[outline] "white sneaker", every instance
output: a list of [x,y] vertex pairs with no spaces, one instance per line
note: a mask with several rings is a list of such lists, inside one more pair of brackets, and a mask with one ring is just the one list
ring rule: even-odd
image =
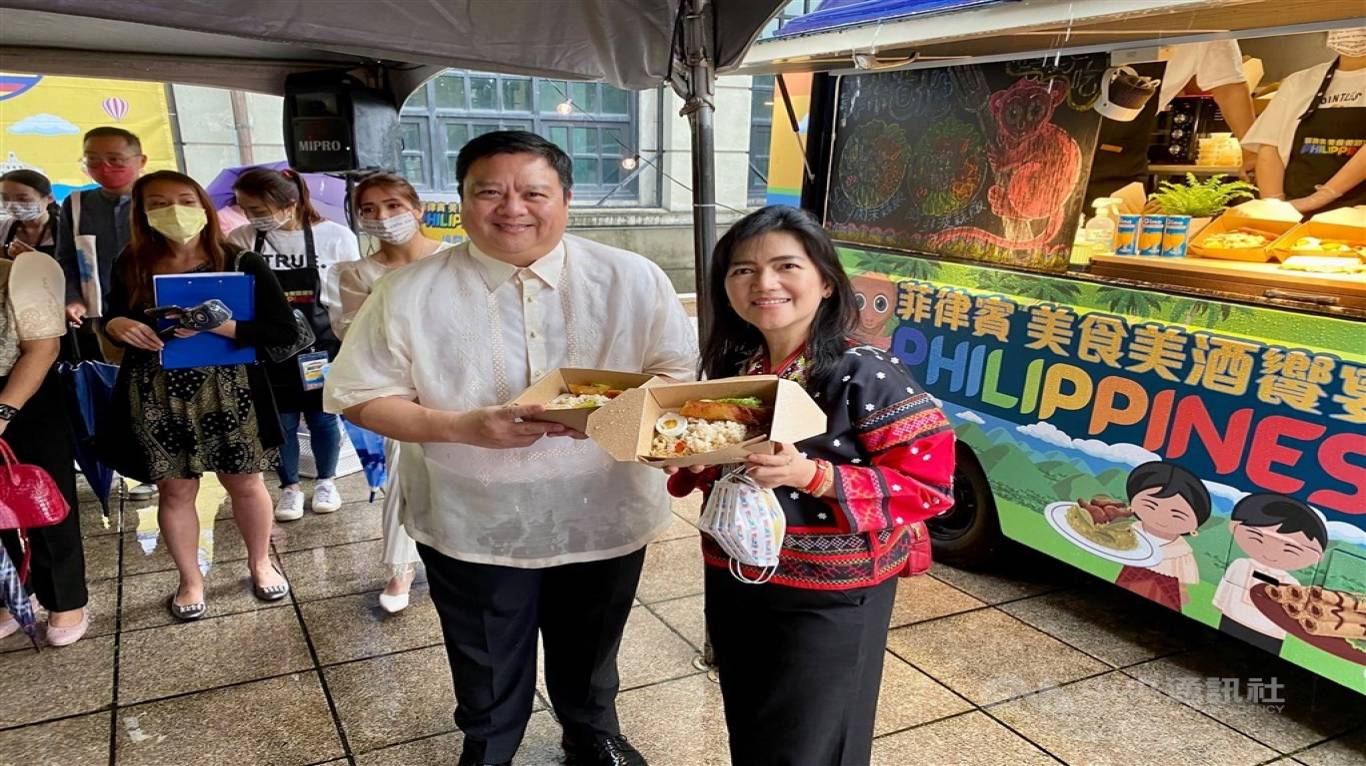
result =
[[288,488],[283,490],[275,510],[275,520],[283,522],[297,520],[303,517],[304,511],[304,493],[299,489]]
[[333,513],[342,506],[342,498],[333,480],[322,480],[315,484],[311,505],[312,509],[315,513]]

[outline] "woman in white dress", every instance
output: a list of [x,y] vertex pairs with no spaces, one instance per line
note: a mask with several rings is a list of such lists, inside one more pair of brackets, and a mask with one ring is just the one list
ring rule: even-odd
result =
[[[362,231],[378,242],[378,248],[368,257],[338,266],[340,304],[330,323],[339,337],[345,340],[345,333],[380,278],[390,272],[444,249],[445,244],[421,235],[422,205],[415,189],[400,175],[389,173],[377,173],[361,179],[354,191],[353,203]],[[383,562],[389,579],[379,598],[380,606],[388,613],[398,613],[408,605],[410,588],[419,558],[415,544],[402,527],[400,516],[402,502],[396,477],[399,442],[385,439],[385,455],[388,472],[383,510]]]

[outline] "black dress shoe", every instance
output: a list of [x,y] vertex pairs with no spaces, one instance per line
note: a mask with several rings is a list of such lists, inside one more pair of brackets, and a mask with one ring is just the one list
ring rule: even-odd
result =
[[566,755],[565,762],[566,766],[647,766],[647,761],[628,741],[626,736],[619,735],[599,735],[589,740],[578,741],[572,740],[567,736],[561,740]]
[[507,761],[495,763],[485,759],[486,743],[480,741],[466,740],[461,753],[457,766],[510,766],[512,761]]

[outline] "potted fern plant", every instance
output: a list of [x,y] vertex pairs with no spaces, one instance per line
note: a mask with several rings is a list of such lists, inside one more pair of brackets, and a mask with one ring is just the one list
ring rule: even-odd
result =
[[1157,190],[1148,199],[1147,209],[1160,214],[1191,216],[1190,236],[1193,237],[1213,219],[1237,202],[1255,198],[1258,188],[1242,180],[1226,180],[1229,176],[1217,175],[1202,181],[1192,173],[1187,173],[1186,183],[1161,182]]

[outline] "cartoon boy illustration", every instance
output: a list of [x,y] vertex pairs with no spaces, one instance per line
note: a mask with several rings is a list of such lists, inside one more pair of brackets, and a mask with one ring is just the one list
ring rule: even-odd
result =
[[1252,603],[1250,589],[1259,583],[1287,585],[1301,584],[1288,572],[1316,566],[1323,556],[1329,539],[1323,518],[1303,502],[1283,495],[1266,493],[1247,496],[1236,504],[1231,515],[1230,528],[1234,541],[1247,557],[1229,563],[1212,602],[1223,614],[1219,627],[1223,631],[1275,654],[1279,654],[1286,633]]
[[1161,546],[1162,560],[1148,568],[1124,566],[1115,584],[1178,612],[1189,599],[1187,586],[1199,582],[1199,569],[1192,550],[1184,537],[1196,535],[1198,528],[1211,516],[1211,499],[1202,481],[1193,473],[1175,464],[1156,461],[1139,465],[1129,475],[1126,486],[1130,510],[1139,518],[1134,528],[1156,541]]

